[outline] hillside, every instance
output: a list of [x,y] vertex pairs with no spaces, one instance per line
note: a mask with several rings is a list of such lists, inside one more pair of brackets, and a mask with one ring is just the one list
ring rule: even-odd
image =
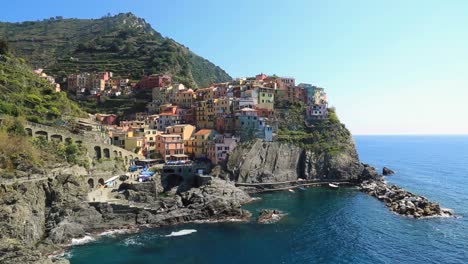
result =
[[41,123],[50,124],[65,116],[81,116],[85,113],[79,108],[77,104],[69,100],[65,92],[55,92],[54,88],[46,81],[38,77],[26,63],[21,59],[16,58],[9,54],[2,54],[0,51],[0,114],[4,114],[14,116],[22,116],[31,121]]
[[111,71],[120,76],[136,80],[145,74],[170,72],[177,81],[193,87],[204,86],[214,82],[222,82],[232,79],[229,75],[219,67],[192,52],[186,47],[169,38],[165,38],[141,18],[137,17],[131,13],[124,13],[113,16],[108,16],[98,19],[65,19],[58,17],[36,22],[8,23],[0,23],[0,38],[6,39],[16,55],[24,58],[32,65],[37,68],[44,68],[47,73],[60,77],[65,76],[70,73],[81,71]]

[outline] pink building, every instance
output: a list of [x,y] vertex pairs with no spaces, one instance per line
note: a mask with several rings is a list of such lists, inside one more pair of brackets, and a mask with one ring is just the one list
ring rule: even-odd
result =
[[256,81],[262,81],[268,77],[266,74],[262,73],[255,76]]
[[157,87],[163,87],[171,84],[172,82],[172,78],[170,75],[162,74],[156,75],[152,75],[143,77],[136,85],[135,88],[138,89],[151,89]]
[[218,164],[222,162],[226,162],[228,157],[229,153],[233,151],[239,142],[239,138],[232,136],[226,136],[221,134],[217,134],[213,140],[208,143],[207,152],[208,159],[210,159],[213,164]]
[[178,157],[182,157],[184,154],[184,142],[180,134],[160,134],[156,135],[155,146],[155,152],[159,154],[164,160],[168,160],[171,156]]

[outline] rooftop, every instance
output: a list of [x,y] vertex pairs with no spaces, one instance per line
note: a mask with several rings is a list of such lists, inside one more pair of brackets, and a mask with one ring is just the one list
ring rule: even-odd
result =
[[210,129],[202,129],[198,131],[194,134],[195,136],[200,135],[204,135],[209,134],[214,130]]

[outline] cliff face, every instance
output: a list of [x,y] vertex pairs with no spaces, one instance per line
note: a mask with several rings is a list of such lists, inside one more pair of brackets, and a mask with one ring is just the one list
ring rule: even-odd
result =
[[101,216],[85,202],[86,189],[80,175],[84,174],[84,169],[77,167],[65,169],[57,177],[27,182],[0,185],[0,263],[52,263],[49,259],[40,252],[50,252],[57,248],[51,243],[63,243],[74,237],[83,236],[93,221]]
[[[169,193],[159,198],[155,197],[153,183],[137,184],[121,184],[121,190],[125,194],[115,194],[125,196],[121,203],[88,203],[86,179],[82,176],[87,172],[79,167],[74,167],[60,170],[59,174],[53,177],[11,184],[0,184],[0,263],[52,263],[52,259],[48,258],[46,254],[59,250],[61,245],[70,243],[72,238],[80,238],[89,233],[97,232],[109,229],[138,226],[143,224],[160,225],[174,224],[197,220],[211,220],[244,219],[251,215],[241,208],[241,204],[248,202],[252,199],[243,191],[219,179],[211,179],[198,188],[194,188],[182,193]],[[135,205],[129,206],[125,201],[130,202]]]
[[344,150],[338,153],[322,152],[318,153],[310,150],[306,150],[290,143],[276,142],[265,142],[256,139],[253,143],[236,148],[230,156],[226,168],[235,182],[248,183],[277,182],[297,180],[299,178],[310,180],[321,180],[344,181],[358,182],[367,178],[376,176],[378,174],[372,168],[360,162],[352,141],[349,142],[349,146]]

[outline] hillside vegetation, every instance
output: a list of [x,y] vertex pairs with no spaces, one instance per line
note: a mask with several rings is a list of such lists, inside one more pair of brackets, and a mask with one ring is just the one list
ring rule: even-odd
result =
[[63,77],[70,73],[82,71],[110,71],[120,76],[136,80],[146,74],[159,73],[171,73],[176,81],[192,87],[206,86],[214,82],[222,82],[232,79],[224,70],[192,52],[186,47],[169,38],[165,38],[142,19],[130,13],[108,16],[99,19],[65,19],[58,17],[36,22],[8,23],[0,23],[0,38],[7,39],[14,53],[24,58],[35,67],[45,69],[48,74]]
[[54,88],[46,81],[38,77],[26,63],[21,59],[16,58],[3,51],[0,55],[0,114],[7,115],[24,117],[30,121],[46,124],[53,124],[58,120],[65,116],[83,116],[84,112],[79,108],[77,104],[69,100],[65,92],[55,92]]
[[283,112],[279,119],[279,128],[277,138],[280,142],[286,142],[300,147],[306,150],[312,151],[317,154],[325,153],[330,155],[334,155],[345,152],[354,151],[354,146],[352,136],[350,132],[339,120],[334,109],[333,108],[329,109],[329,115],[328,119],[310,122],[306,122],[304,115],[305,106],[300,103],[289,105],[287,110]]

